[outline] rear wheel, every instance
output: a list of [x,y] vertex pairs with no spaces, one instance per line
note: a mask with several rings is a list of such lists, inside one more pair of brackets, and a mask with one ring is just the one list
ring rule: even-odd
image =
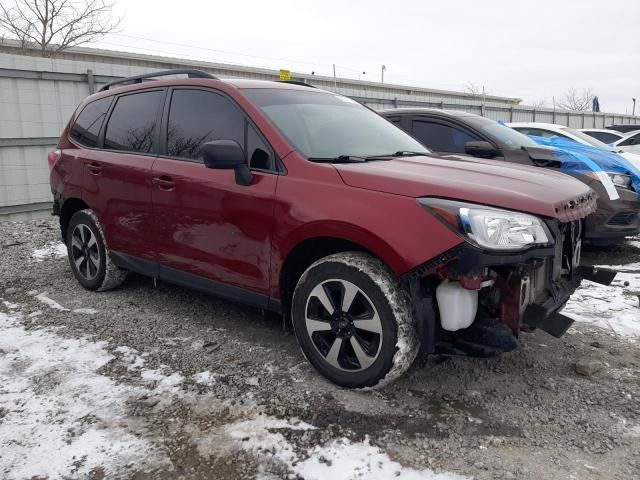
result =
[[80,284],[86,289],[103,291],[118,287],[126,278],[127,272],[118,268],[111,260],[100,223],[93,211],[86,209],[75,213],[70,220],[66,237],[69,262],[74,275]]
[[295,290],[292,305],[292,316],[295,333],[304,354],[316,369],[327,378],[342,386],[353,388],[380,386],[389,383],[407,370],[415,358],[418,348],[414,318],[408,294],[385,265],[373,256],[359,252],[347,252],[328,256],[312,264],[301,277]]

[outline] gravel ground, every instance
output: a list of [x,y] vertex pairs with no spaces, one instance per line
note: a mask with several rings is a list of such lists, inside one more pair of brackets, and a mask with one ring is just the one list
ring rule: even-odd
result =
[[[281,319],[255,310],[134,275],[118,291],[91,293],[80,288],[56,245],[59,231],[55,219],[0,223],[0,339],[0,398],[0,477],[5,478],[275,478],[352,478],[601,479],[640,479],[640,351],[637,338],[579,322],[560,340],[539,332],[523,335],[521,349],[491,360],[419,357],[407,375],[391,385],[376,391],[346,391],[327,382],[308,365]],[[613,250],[585,252],[587,263],[629,266],[640,262],[640,242],[635,240]]]

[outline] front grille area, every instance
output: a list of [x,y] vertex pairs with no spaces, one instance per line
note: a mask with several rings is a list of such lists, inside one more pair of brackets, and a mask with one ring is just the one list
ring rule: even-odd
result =
[[559,219],[562,222],[569,222],[581,219],[596,211],[597,207],[597,195],[592,190],[590,192],[582,196],[564,201],[559,203],[554,206]]
[[607,224],[614,226],[625,226],[630,225],[634,223],[638,215],[638,213],[631,211],[626,212],[619,212],[614,215],[608,220]]

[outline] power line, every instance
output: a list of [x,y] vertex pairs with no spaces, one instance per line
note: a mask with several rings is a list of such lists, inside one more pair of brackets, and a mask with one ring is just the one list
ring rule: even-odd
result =
[[[317,63],[274,57],[262,56],[215,49],[182,43],[163,40],[158,40],[139,36],[117,33],[113,33],[109,36],[117,36],[175,46],[224,54],[257,59],[261,60],[282,62],[319,67],[326,67],[327,71],[323,74],[327,76],[332,76],[331,70],[334,64]],[[155,53],[164,55],[188,57],[194,60],[205,61],[212,61],[212,58],[199,56],[188,53],[154,49],[135,45],[98,41],[97,44],[117,46],[118,47]],[[410,79],[401,78],[387,74],[394,83],[400,82],[409,86],[439,88],[454,91],[463,92],[463,86],[452,86],[414,78]],[[336,64],[336,68],[341,71],[356,72],[358,74],[368,69],[349,67],[342,65]],[[231,64],[232,60],[220,60],[216,60],[221,63]]]
[[[331,64],[326,64],[295,60],[275,57],[271,57],[255,55],[223,50],[213,49],[211,48],[163,40],[159,40],[143,37],[125,34],[114,33],[110,35],[130,38],[140,40],[144,40],[159,43],[201,50],[238,56],[266,60],[270,60],[303,64],[314,66],[322,66],[331,67]],[[357,71],[359,69],[353,69]]]

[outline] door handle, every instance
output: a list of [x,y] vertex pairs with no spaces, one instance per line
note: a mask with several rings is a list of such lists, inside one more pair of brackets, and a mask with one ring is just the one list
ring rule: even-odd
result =
[[102,171],[102,167],[99,163],[95,162],[86,162],[85,164],[90,173],[94,175],[98,175]]
[[152,183],[161,189],[167,191],[173,190],[174,186],[175,188],[175,183],[171,177],[165,176],[164,175],[159,177],[155,177],[152,179]]

